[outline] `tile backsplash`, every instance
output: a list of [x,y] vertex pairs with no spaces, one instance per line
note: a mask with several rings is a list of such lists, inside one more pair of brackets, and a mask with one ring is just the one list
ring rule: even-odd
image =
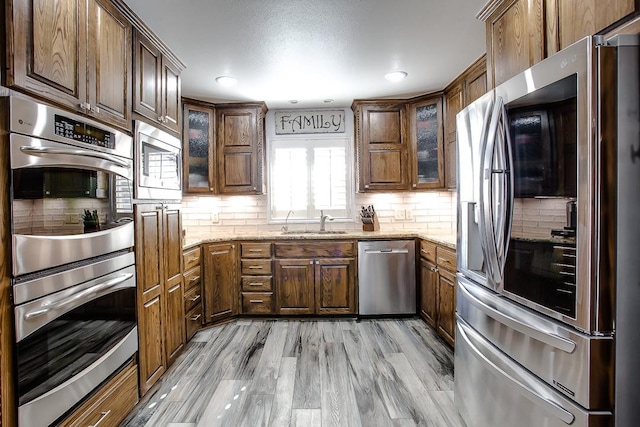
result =
[[[426,231],[434,235],[448,235],[456,232],[455,212],[456,192],[441,191],[440,192],[355,194],[354,216],[362,205],[374,205],[379,218],[381,230],[394,230],[401,229]],[[182,200],[183,226],[188,236],[194,237],[215,235],[216,232],[227,233],[234,233],[264,231],[279,231],[283,223],[268,223],[268,196],[189,196],[185,195]],[[361,229],[362,223],[354,217],[353,221],[338,222],[338,221],[327,222],[327,229],[340,230],[352,230]],[[319,223],[290,223],[289,230],[315,229]]]

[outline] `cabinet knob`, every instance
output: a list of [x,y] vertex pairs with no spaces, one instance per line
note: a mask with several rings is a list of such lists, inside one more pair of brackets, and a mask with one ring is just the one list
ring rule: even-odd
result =
[[158,116],[157,120],[160,122],[164,122],[164,116]]
[[414,183],[413,186],[413,188],[417,188],[417,184]]
[[96,114],[99,114],[100,112],[100,108],[98,106],[94,106],[90,108],[90,111]]
[[91,107],[89,103],[83,102],[79,104],[80,108],[84,111],[89,110]]

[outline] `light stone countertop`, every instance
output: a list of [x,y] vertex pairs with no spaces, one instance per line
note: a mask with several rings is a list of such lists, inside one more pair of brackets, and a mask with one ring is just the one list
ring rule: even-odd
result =
[[210,243],[233,240],[237,241],[248,240],[252,241],[267,240],[331,240],[342,239],[361,240],[400,239],[404,238],[411,239],[418,238],[428,240],[455,250],[456,248],[456,234],[450,234],[438,235],[430,234],[426,231],[394,230],[388,230],[369,232],[358,230],[348,230],[343,233],[338,234],[330,233],[323,234],[317,233],[303,233],[298,234],[293,231],[289,234],[285,234],[280,231],[275,231],[231,233],[217,233],[211,236],[201,235],[195,236],[187,234],[183,240],[183,248],[187,249],[203,243]]

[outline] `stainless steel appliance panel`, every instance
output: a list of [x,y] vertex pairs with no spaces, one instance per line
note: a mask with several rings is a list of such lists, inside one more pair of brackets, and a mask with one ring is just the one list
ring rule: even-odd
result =
[[116,346],[91,365],[66,382],[45,394],[25,404],[18,407],[18,422],[20,427],[44,427],[48,426],[79,402],[87,395],[135,355],[138,349],[138,341],[137,326]]
[[477,282],[488,286],[485,255],[480,238],[480,223],[482,216],[480,209],[480,187],[477,181],[481,174],[480,167],[480,161],[481,149],[487,136],[490,114],[493,104],[493,91],[490,91],[459,113],[456,118],[457,130],[457,178],[458,188],[457,197],[458,209],[457,222],[457,269]]
[[135,266],[131,265],[122,269],[69,288],[17,306],[15,308],[16,343],[20,341],[47,324],[70,311],[102,296],[115,292],[116,290],[136,287],[135,272]]
[[181,200],[182,196],[182,145],[179,139],[147,123],[137,120],[135,126],[136,176],[134,198],[141,200]]
[[93,279],[99,277],[135,264],[135,256],[133,251],[122,254],[95,262],[88,265],[84,265],[73,267],[41,277],[37,277],[30,280],[15,282],[13,286],[13,301],[16,306],[32,300],[66,289]]
[[[79,116],[61,109],[22,98],[9,97],[10,126],[10,132],[56,141],[115,155],[129,159],[133,159],[133,141],[132,137],[118,130],[87,118],[83,116]],[[75,134],[75,138],[86,137],[85,141],[91,141],[86,143],[81,140],[65,136],[65,129],[56,128],[56,116],[68,121],[67,125],[74,123],[81,128]],[[103,133],[110,134],[110,142],[113,148],[95,145],[97,139],[94,133]],[[58,126],[62,125],[58,121]]]
[[10,141],[11,150],[10,155],[11,169],[29,168],[60,167],[97,170],[111,172],[130,180],[133,180],[133,160],[82,147],[77,147],[64,143],[60,143],[43,139],[30,137],[18,134],[10,134]]
[[492,343],[495,347],[556,389],[560,393],[589,409],[608,409],[613,407],[613,388],[614,374],[613,370],[614,342],[612,337],[595,337],[578,333],[575,329],[539,315],[473,283],[459,274],[457,278],[457,313],[466,323]]
[[638,185],[640,178],[640,57],[638,50],[640,35],[618,36],[611,43],[618,48],[620,63],[617,78],[617,92],[620,107],[617,122],[618,139],[617,162],[617,197],[620,206],[617,211],[616,270],[617,293],[615,323],[616,354],[615,359],[616,368],[615,403],[616,426],[621,427],[636,425],[640,417],[640,408],[637,397],[640,374],[638,367],[638,354],[640,354],[640,287],[639,283],[640,267],[638,260],[638,242],[640,242],[640,227],[638,227],[638,213],[640,209],[640,199],[638,195]]
[[362,241],[358,243],[359,315],[383,315],[416,314],[416,277],[415,254],[415,240],[407,241]]
[[563,396],[523,368],[491,344],[459,317],[456,322],[455,365],[456,370],[454,392],[455,404],[468,427],[540,427],[565,427],[569,425],[579,427],[612,426],[613,414],[609,411],[588,411]]
[[68,236],[38,236],[14,234],[12,238],[13,242],[13,275],[17,276],[57,266],[82,260],[133,247],[134,243],[134,222],[127,222],[115,228],[100,231],[86,234],[80,234]]

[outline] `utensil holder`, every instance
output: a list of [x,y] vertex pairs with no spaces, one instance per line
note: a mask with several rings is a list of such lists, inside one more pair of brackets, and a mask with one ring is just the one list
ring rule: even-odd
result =
[[379,231],[379,224],[377,215],[374,214],[371,218],[366,218],[372,222],[370,223],[364,223],[363,221],[363,231]]

